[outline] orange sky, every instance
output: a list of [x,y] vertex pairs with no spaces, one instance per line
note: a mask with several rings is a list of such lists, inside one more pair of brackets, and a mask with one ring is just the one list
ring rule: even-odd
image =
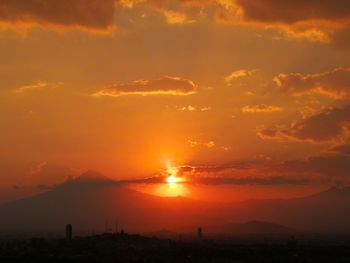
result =
[[210,200],[229,200],[300,196],[337,184],[347,184],[350,170],[350,143],[349,139],[350,117],[350,4],[346,1],[209,0],[157,1],[136,0],[24,1],[0,0],[0,201],[47,189],[88,169],[96,170],[114,179],[135,180],[135,188],[142,189],[159,186],[140,179],[157,177],[169,162],[180,169],[179,175],[189,181],[183,194],[194,198]]

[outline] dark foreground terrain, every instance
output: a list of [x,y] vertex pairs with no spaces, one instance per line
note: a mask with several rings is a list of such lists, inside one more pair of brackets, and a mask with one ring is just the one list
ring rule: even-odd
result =
[[338,262],[350,262],[350,242],[345,240],[339,243],[333,242],[311,242],[300,244],[294,239],[290,239],[283,242],[262,242],[250,243],[233,241],[217,242],[206,240],[181,241],[165,240],[137,235],[119,234],[105,234],[87,237],[78,237],[69,242],[63,239],[48,240],[40,238],[33,238],[29,240],[22,240],[0,241],[0,262],[118,262],[239,262],[281,262],[285,263],[292,262]]

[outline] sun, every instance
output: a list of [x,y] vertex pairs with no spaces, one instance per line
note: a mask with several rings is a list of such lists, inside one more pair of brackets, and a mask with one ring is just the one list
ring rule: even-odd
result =
[[177,167],[175,166],[167,165],[166,174],[169,175],[166,179],[166,182],[171,185],[175,185],[180,181],[178,177],[177,176],[179,171]]
[[188,192],[186,179],[181,173],[181,166],[177,166],[167,159],[164,164],[164,168],[160,171],[159,178],[161,178],[161,182],[149,187],[154,187],[151,191],[154,195],[169,197],[186,196],[190,193]]
[[178,178],[174,176],[170,175],[172,176],[170,176],[166,178],[166,182],[170,184],[174,184],[178,182]]

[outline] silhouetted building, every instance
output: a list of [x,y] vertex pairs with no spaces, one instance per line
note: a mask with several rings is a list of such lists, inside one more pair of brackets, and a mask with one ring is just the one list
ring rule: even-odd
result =
[[203,237],[203,232],[201,227],[198,227],[197,232],[197,237],[200,239],[204,238]]
[[72,226],[71,224],[67,224],[66,227],[66,240],[69,242],[73,241],[72,240]]

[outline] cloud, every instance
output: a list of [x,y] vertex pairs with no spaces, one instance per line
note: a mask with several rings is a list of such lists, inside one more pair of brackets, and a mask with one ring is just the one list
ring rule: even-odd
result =
[[[177,167],[177,177],[181,178],[180,182],[184,184],[221,185],[251,185],[270,186],[293,185],[331,184],[340,180],[343,182],[350,182],[349,172],[350,170],[350,155],[341,153],[326,153],[303,159],[288,160],[283,162],[268,160],[234,162],[227,165],[206,166],[186,165]],[[157,175],[147,178],[123,181],[130,184],[164,184],[168,175],[165,171]]]
[[[327,43],[332,42],[339,46],[343,45],[345,48],[349,48],[350,37],[347,34],[350,23],[350,4],[345,0],[325,1],[312,0],[308,1],[280,0],[204,0],[191,0],[174,2],[164,1],[146,1],[166,17],[169,10],[173,12],[181,14],[181,22],[185,19],[193,21],[197,21],[204,18],[209,18],[216,22],[244,26],[251,26],[263,28],[274,28],[280,31],[287,38],[307,39]],[[132,1],[135,2],[145,2],[143,1]]]
[[311,157],[304,160],[295,160],[287,161],[282,165],[282,169],[292,171],[299,173],[313,173],[318,174],[325,175],[332,178],[333,177],[348,179],[349,178],[350,164],[350,156],[341,154],[327,154],[323,155]]
[[331,71],[324,72],[315,74],[303,75],[298,73],[284,74],[280,74],[273,79],[279,89],[284,92],[290,93],[294,95],[300,95],[314,93],[322,94],[335,99],[350,99],[350,68],[338,68]]
[[211,109],[211,107],[204,107],[200,108],[200,111],[205,112],[206,111],[210,111]]
[[[181,178],[180,183],[185,184],[208,185],[271,185],[269,186],[278,185],[305,185],[311,182],[306,178],[296,178],[285,176],[264,176],[259,174],[251,175],[252,174],[246,175],[238,174],[236,170],[243,170],[243,173],[246,173],[248,168],[240,165],[241,164],[234,164],[230,166],[193,166],[187,165],[178,167],[178,177]],[[132,184],[161,184],[165,183],[168,174],[164,173],[152,177],[140,179],[122,181],[123,183]]]
[[342,153],[326,153],[302,159],[289,160],[281,162],[271,161],[250,161],[220,166],[187,166],[179,169],[180,175],[191,181],[191,177],[193,182],[206,183],[206,179],[210,184],[247,184],[270,185],[299,185],[315,183],[328,183],[334,179],[342,179],[350,181],[350,155]]
[[190,112],[199,111],[203,112],[211,110],[211,107],[204,107],[198,108],[194,106],[190,105],[186,106],[184,106],[180,108],[180,111],[186,111]]
[[241,108],[241,111],[244,113],[265,113],[280,112],[284,110],[281,107],[269,105],[263,104],[260,104],[256,105],[247,105]]
[[[188,178],[181,183],[187,184],[206,185],[259,185],[264,186],[262,185],[268,186],[267,185],[271,186],[282,185],[305,185],[311,182],[307,179],[289,178],[281,177],[275,176],[277,177],[255,178],[245,178],[223,177],[207,177],[199,178],[201,177],[193,178]],[[130,181],[125,181],[123,182],[134,184],[146,184],[165,183],[165,177],[158,176],[160,177],[153,177],[149,178]]]
[[200,146],[208,148],[212,148],[216,146],[215,142],[211,140],[212,141],[205,142],[201,142],[190,140],[188,140],[188,142],[191,148],[192,147]]
[[0,0],[0,27],[22,31],[34,26],[42,27],[46,29],[60,31],[64,30],[77,29],[91,32],[104,33],[112,32],[115,27],[114,18],[116,8],[143,8],[144,11],[151,10],[162,15],[167,24],[185,24],[207,19],[220,23],[268,28],[275,28],[283,32],[286,37],[303,38],[324,42],[333,42],[337,47],[350,48],[350,38],[348,33],[350,25],[350,5],[346,0],[324,1],[313,0],[307,1],[279,0],[190,0],[182,1],[135,0],[26,0]]
[[49,186],[55,184],[64,182],[68,178],[72,176],[77,174],[78,172],[64,166],[58,165],[49,164],[46,162],[41,162],[31,166],[26,175],[24,181],[28,184],[32,184],[30,185],[36,184],[38,189],[40,188],[43,189],[43,185]]
[[143,96],[154,95],[189,95],[194,94],[197,90],[197,86],[190,80],[177,77],[166,76],[162,78],[155,80],[136,80],[129,83],[121,84],[115,84],[111,86],[101,90],[93,94],[93,96],[101,97],[106,96],[117,97],[127,95],[139,95]]
[[18,87],[14,90],[17,93],[21,93],[34,90],[37,90],[49,88],[55,88],[60,86],[64,83],[56,83],[39,80],[29,84]]
[[214,22],[244,26],[250,26],[264,28],[274,28],[280,31],[285,38],[306,39],[326,43],[332,43],[337,46],[346,49],[350,48],[350,38],[348,33],[350,26],[350,3],[344,0],[326,1],[312,0],[306,1],[284,0],[204,0],[189,0],[175,2],[178,4],[169,5],[169,1],[154,1],[146,1],[153,4],[166,17],[170,5],[172,8],[173,12],[179,12],[190,21],[197,21],[203,18],[211,18]]
[[144,7],[142,8],[147,8],[160,14],[165,18],[165,22],[170,25],[178,24],[182,24],[195,22],[194,18],[189,9],[183,7],[189,7],[189,1],[170,1],[148,0],[120,0],[119,2],[123,7],[132,8],[136,7],[138,5]]
[[[315,0],[305,1],[283,0],[262,0],[258,1],[252,0],[236,0],[236,5],[240,8],[241,20],[243,23],[254,24],[260,26],[276,27],[284,30],[287,35],[298,38],[308,38],[312,40],[324,42],[335,42],[336,35],[349,25],[350,21],[350,2],[341,0],[329,1],[321,1]],[[228,15],[223,17],[223,20],[231,20],[230,16]]]
[[244,95],[249,96],[253,96],[257,95],[253,92],[251,91],[248,91],[244,92]]
[[340,21],[350,18],[350,2],[341,0],[326,1],[312,0],[306,1],[284,0],[262,0],[258,1],[252,0],[236,0],[237,4],[243,9],[245,19],[252,21],[276,23],[294,24],[299,22],[319,20]]
[[252,70],[240,69],[242,70],[238,70],[234,71],[224,78],[224,79],[228,86],[230,86],[232,81],[242,78],[251,76],[258,70]]
[[261,138],[266,139],[292,140],[301,141],[307,141],[315,143],[333,142],[339,140],[343,140],[348,137],[350,125],[350,105],[347,105],[341,108],[331,108],[325,109],[320,112],[314,114],[303,118],[286,127],[284,126],[280,126],[268,128],[263,128],[258,130],[258,134]]
[[240,178],[220,177],[210,178],[210,177],[198,179],[196,181],[197,184],[218,185],[304,185],[309,183],[309,180],[305,179],[306,178],[301,179],[297,178],[290,178],[279,176],[274,176],[276,177],[256,178]]
[[163,13],[166,18],[167,23],[170,24],[182,24],[186,22],[187,21],[187,17],[185,13],[181,12],[179,12],[171,10],[163,10]]
[[187,111],[191,112],[196,111],[196,107],[195,107],[191,105],[187,105],[189,106],[185,106],[179,109],[182,111]]
[[115,0],[45,0],[27,0],[23,1],[19,0],[0,0],[0,24],[5,27],[10,27],[17,29],[25,29],[34,26],[38,26],[53,30],[81,29],[89,31],[102,32],[110,31],[113,26],[113,20],[115,8]]

